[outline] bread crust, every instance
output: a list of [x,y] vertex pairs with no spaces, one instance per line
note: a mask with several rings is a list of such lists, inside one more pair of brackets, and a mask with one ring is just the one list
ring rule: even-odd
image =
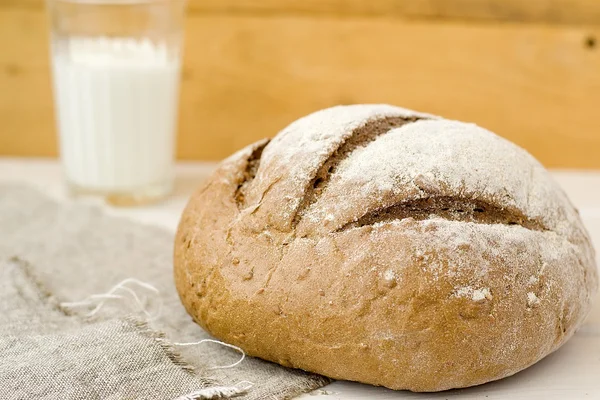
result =
[[598,284],[594,251],[576,210],[540,164],[523,149],[479,127],[386,105],[336,107],[314,113],[290,125],[273,139],[252,144],[223,161],[206,183],[192,196],[182,216],[175,240],[174,279],[183,304],[194,320],[215,337],[243,348],[249,355],[335,378],[415,391],[436,391],[475,385],[509,376],[527,367],[560,347],[584,320]]

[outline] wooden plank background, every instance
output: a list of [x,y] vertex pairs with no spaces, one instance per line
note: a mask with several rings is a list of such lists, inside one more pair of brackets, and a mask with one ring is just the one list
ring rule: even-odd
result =
[[[478,123],[522,145],[549,167],[600,168],[600,123],[596,115],[600,107],[600,2],[593,0],[506,0],[501,2],[490,0],[344,0],[277,1],[273,0],[192,0],[189,5],[181,97],[178,156],[183,159],[218,159],[259,138],[271,136],[288,123],[310,111],[337,104],[385,102],[449,117]],[[0,0],[0,155],[55,156],[56,144],[50,79],[46,15],[43,0]]]

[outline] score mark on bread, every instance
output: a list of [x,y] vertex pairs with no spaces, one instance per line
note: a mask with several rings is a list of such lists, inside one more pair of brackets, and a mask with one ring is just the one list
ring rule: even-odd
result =
[[332,377],[415,391],[434,391],[470,386],[509,376],[531,365],[561,346],[583,322],[598,284],[594,250],[575,208],[541,165],[523,149],[478,126],[386,105],[357,105],[324,109],[292,123],[271,140],[258,141],[226,159],[203,187],[189,201],[178,229],[174,258],[176,287],[189,314],[214,336],[243,348],[249,355]]

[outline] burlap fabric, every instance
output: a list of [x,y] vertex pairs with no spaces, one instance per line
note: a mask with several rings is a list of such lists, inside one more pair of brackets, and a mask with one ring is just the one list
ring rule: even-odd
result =
[[[32,189],[18,186],[0,186],[0,336],[0,399],[170,399],[207,387],[233,385],[241,381],[251,381],[255,385],[244,395],[235,398],[252,399],[285,399],[327,384],[327,378],[281,367],[261,360],[249,358],[233,369],[212,369],[237,361],[240,355],[233,350],[211,343],[174,349],[168,342],[194,342],[209,337],[185,312],[178,299],[172,280],[172,251],[173,233],[106,215],[98,208],[84,205],[56,203]],[[82,316],[90,310],[65,309],[59,304],[81,300],[92,294],[103,293],[125,278],[135,278],[153,285],[159,290],[162,310],[158,319],[145,322],[143,314],[133,315],[131,305],[119,300],[110,301],[91,319]]]

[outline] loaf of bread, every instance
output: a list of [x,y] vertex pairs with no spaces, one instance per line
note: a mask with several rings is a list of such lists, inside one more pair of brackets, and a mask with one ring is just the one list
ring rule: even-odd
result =
[[546,171],[528,152],[480,127],[386,105],[357,105],[329,108],[299,119],[270,140],[256,142],[226,159],[188,202],[177,232],[174,257],[176,285],[183,304],[195,321],[217,338],[242,347],[249,355],[335,378],[416,391],[434,391],[471,386],[506,377],[528,367],[564,344],[586,317],[598,281],[594,252],[577,211]]

